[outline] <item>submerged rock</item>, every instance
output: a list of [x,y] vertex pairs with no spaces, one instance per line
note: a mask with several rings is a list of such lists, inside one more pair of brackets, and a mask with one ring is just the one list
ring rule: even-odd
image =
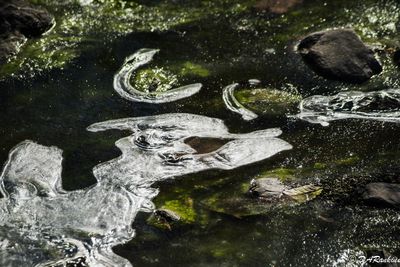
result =
[[291,188],[283,184],[279,179],[275,178],[260,178],[262,179],[252,180],[250,185],[249,192],[251,195],[255,196],[264,200],[272,201],[277,200],[294,200],[301,203],[313,199],[319,195],[322,191],[321,187],[309,184],[298,187]]
[[54,19],[47,11],[41,8],[35,7],[21,0],[12,0],[8,1],[0,1],[0,63],[4,62],[10,56],[18,52],[20,45],[24,43],[25,38],[22,37],[24,36],[28,38],[37,37],[49,30],[54,24]]
[[193,206],[193,199],[189,198],[184,198],[180,199],[176,199],[167,201],[158,209],[154,211],[152,215],[148,218],[147,223],[152,226],[153,226],[162,230],[172,230],[172,228],[178,227],[186,225],[190,225],[196,222],[197,215],[195,210]]
[[374,75],[378,74],[382,71],[382,67],[379,62],[374,56],[374,52],[364,44],[356,33],[350,29],[338,29],[336,30],[323,31],[310,34],[300,42],[298,49],[304,60],[316,73],[326,78],[353,83],[361,83],[366,81]]
[[180,220],[181,218],[178,214],[170,210],[166,209],[159,209],[155,211],[155,215],[160,218],[168,222],[175,222]]
[[282,14],[286,13],[292,8],[297,5],[301,4],[304,0],[259,0],[254,6],[255,9],[259,11],[266,11],[275,14]]
[[8,34],[4,34],[0,36],[0,64],[4,63],[9,57],[14,55],[17,54],[21,46],[25,43],[26,39],[23,35],[16,32],[17,33]]
[[253,195],[257,197],[270,199],[273,198],[279,198],[282,196],[284,189],[285,191],[285,186],[278,180],[280,179],[272,178],[260,178],[262,179],[252,180],[251,183],[249,191],[252,195]]
[[301,96],[295,92],[290,92],[269,88],[239,89],[239,84],[235,83],[227,86],[223,90],[223,100],[227,108],[232,111],[242,115],[243,120],[252,120],[256,118],[260,115],[271,116],[283,116],[289,113],[297,112],[298,106],[301,100]]
[[269,88],[258,88],[254,89],[250,89],[242,90],[237,91],[236,95],[238,100],[242,104],[247,108],[253,111],[257,114],[264,115],[275,115],[277,116],[295,112],[298,110],[298,105],[302,99],[300,95],[295,93]]
[[386,183],[371,183],[366,185],[364,194],[363,195],[363,199],[368,203],[375,205],[382,205],[399,208],[400,206],[400,184]]
[[195,137],[190,137],[184,140],[184,142],[195,150],[197,154],[204,154],[212,152],[217,150],[230,141],[231,141],[231,139],[211,138],[193,136]]

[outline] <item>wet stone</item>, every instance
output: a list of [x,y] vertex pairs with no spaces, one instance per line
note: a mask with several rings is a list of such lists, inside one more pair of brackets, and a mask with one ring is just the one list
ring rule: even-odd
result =
[[159,219],[168,223],[175,222],[179,221],[181,218],[178,214],[170,210],[166,209],[159,209],[154,212],[154,213]]
[[318,186],[311,184],[296,187],[292,187],[288,185],[284,185],[279,179],[275,178],[263,178],[255,180],[253,179],[250,184],[249,193],[254,196],[261,199],[270,201],[279,200],[293,200],[300,203],[303,203],[315,198],[322,192],[322,188]]
[[28,38],[38,37],[50,29],[54,23],[53,17],[45,10],[41,8],[33,6],[23,1],[17,0],[13,0],[11,1],[0,1],[0,64],[5,62],[6,59],[18,52],[20,46],[24,41],[24,36]]
[[300,42],[298,49],[304,60],[316,73],[326,78],[336,80],[353,83],[362,83],[368,80],[374,75],[378,74],[382,71],[382,67],[379,62],[374,56],[374,52],[363,43],[358,35],[352,29],[339,29],[335,30],[323,31],[310,34]]
[[276,178],[260,178],[262,179],[252,180],[251,182],[249,192],[250,193],[254,196],[262,198],[280,198],[282,195],[285,188],[285,186]]
[[365,191],[363,195],[363,199],[368,203],[373,205],[384,206],[394,207],[399,208],[400,206],[400,184],[386,183],[370,183],[365,187]]

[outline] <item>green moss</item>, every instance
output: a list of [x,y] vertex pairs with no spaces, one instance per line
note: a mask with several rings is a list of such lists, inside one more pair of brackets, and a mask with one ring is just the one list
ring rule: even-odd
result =
[[[110,42],[121,36],[136,32],[145,32],[166,31],[178,26],[183,25],[223,14],[237,14],[244,11],[250,7],[254,1],[242,1],[236,0],[228,2],[224,0],[212,1],[198,1],[179,4],[172,4],[168,1],[158,1],[153,5],[140,4],[135,1],[106,1],[98,0],[88,5],[82,5],[77,1],[32,0],[33,3],[41,5],[48,9],[56,18],[56,26],[51,32],[38,39],[33,39],[23,46],[20,53],[4,66],[0,68],[0,78],[12,74],[33,74],[32,70],[38,72],[53,68],[60,68],[75,58],[80,56],[82,52],[92,49],[94,45],[105,42]],[[208,72],[194,64],[187,66],[187,71],[203,77]]]
[[219,246],[213,247],[210,252],[211,252],[212,256],[216,258],[224,258],[232,252],[232,249],[228,248],[226,245],[222,244]]
[[209,70],[198,64],[197,64],[190,62],[185,62],[183,65],[183,66],[180,73],[183,76],[190,75],[202,77],[208,77],[210,74]]
[[278,169],[269,170],[260,174],[259,177],[276,177],[280,179],[282,181],[286,181],[295,179],[298,172],[299,171],[295,169],[285,168],[276,168]]
[[360,161],[360,158],[357,156],[350,156],[350,157],[337,160],[333,163],[335,163],[339,165],[343,165],[347,166],[349,165],[353,165]]
[[183,199],[166,201],[164,205],[160,208],[165,209],[167,209],[172,211],[179,215],[181,218],[181,222],[184,223],[188,224],[193,223],[196,221],[196,213],[193,206],[193,199],[189,198],[185,198]]
[[178,81],[177,76],[172,73],[164,68],[154,67],[155,68],[142,69],[138,71],[133,80],[134,86],[137,90],[149,93],[153,93],[164,92],[178,86]]
[[261,89],[252,89],[238,90],[235,95],[239,102],[251,110],[257,113],[275,115],[281,114],[281,115],[292,112],[296,111],[297,107],[301,100],[301,96],[295,93],[290,93],[285,91],[267,88],[263,88]]
[[202,204],[208,209],[215,212],[232,216],[236,218],[242,218],[250,216],[258,215],[266,213],[269,209],[269,205],[265,203],[261,203],[251,198],[245,196],[245,194],[239,191],[234,191],[229,194],[225,193],[218,193],[213,195],[202,201]]
[[327,168],[327,164],[323,163],[318,163],[318,162],[314,164],[313,168],[319,170],[325,169]]

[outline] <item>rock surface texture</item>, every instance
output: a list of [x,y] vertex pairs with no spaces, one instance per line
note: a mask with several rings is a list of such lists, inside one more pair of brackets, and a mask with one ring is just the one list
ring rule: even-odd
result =
[[400,206],[400,184],[384,183],[371,183],[366,186],[365,191],[363,197],[365,201],[371,204],[383,206],[397,207],[398,209]]
[[374,52],[364,44],[356,33],[350,29],[338,29],[336,30],[323,31],[310,34],[300,42],[298,49],[304,60],[316,73],[326,78],[353,83],[362,83],[368,80],[374,75],[378,74],[382,71],[382,67],[378,60],[374,57]]
[[23,1],[17,0],[12,0],[8,1],[0,0],[0,64],[4,63],[9,57],[17,53],[20,47],[26,40],[26,38],[31,38],[38,37],[50,29],[54,24],[54,19],[46,10],[31,5]]

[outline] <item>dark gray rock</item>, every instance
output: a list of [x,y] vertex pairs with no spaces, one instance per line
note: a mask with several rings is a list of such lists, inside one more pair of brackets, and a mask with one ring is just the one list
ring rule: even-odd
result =
[[0,28],[11,31],[17,31],[21,33],[27,37],[37,37],[50,29],[54,25],[54,20],[52,16],[45,10],[36,6],[32,6],[25,2],[20,0],[11,0],[7,1],[0,1],[0,17],[3,19],[0,22],[4,25]]
[[170,223],[179,221],[181,218],[178,214],[170,210],[166,209],[157,209],[159,210],[155,210],[154,213],[158,219],[159,219],[167,223]]
[[260,178],[262,179],[252,180],[249,189],[249,193],[257,197],[270,199],[279,198],[282,196],[284,189],[285,191],[285,186],[281,183],[279,179],[275,178]]
[[23,35],[16,32],[17,33],[7,34],[9,35],[4,35],[2,39],[0,39],[0,65],[6,62],[6,61],[8,57],[16,54],[19,50],[20,46],[24,43],[25,43],[26,39]]
[[30,38],[40,36],[51,28],[54,24],[54,19],[46,10],[29,4],[20,0],[12,0],[4,1],[0,0],[0,64],[6,62],[6,59],[18,52],[19,48],[25,41],[25,37]]
[[363,198],[367,203],[375,205],[381,205],[400,208],[400,184],[384,183],[370,183],[365,187],[365,191],[363,195]]
[[366,81],[374,75],[378,74],[382,71],[382,67],[379,62],[375,57],[373,51],[364,44],[356,33],[350,29],[338,29],[313,33],[302,40],[299,45],[298,49],[304,60],[316,73],[326,78],[353,83],[361,83]]

